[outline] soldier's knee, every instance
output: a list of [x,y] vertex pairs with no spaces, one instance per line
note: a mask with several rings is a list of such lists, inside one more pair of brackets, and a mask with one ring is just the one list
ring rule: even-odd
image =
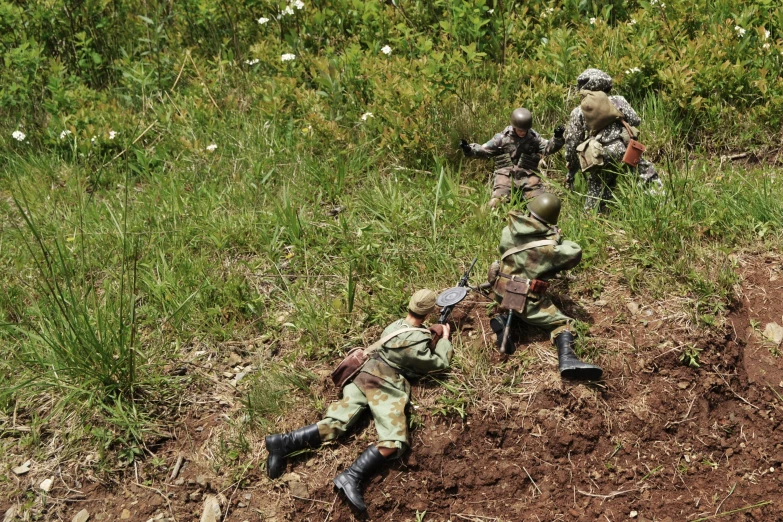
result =
[[396,450],[394,454],[387,458],[390,460],[399,458],[407,451],[408,447],[409,447],[407,443],[400,441],[380,441],[375,445],[380,448],[388,448]]

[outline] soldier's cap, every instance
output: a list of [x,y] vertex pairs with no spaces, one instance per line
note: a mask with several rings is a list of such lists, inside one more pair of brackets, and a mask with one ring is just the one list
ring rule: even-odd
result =
[[425,316],[435,311],[437,294],[433,291],[429,289],[421,289],[414,293],[411,297],[407,308],[412,312],[419,315]]
[[577,88],[581,90],[598,91],[603,91],[608,93],[612,89],[613,81],[610,75],[600,69],[588,68],[577,77]]

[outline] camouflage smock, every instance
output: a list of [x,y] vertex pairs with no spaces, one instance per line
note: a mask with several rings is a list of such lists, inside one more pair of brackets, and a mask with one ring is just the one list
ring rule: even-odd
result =
[[[401,455],[410,444],[405,408],[410,399],[410,385],[408,379],[448,369],[453,355],[452,343],[448,340],[440,338],[434,350],[430,350],[431,332],[417,330],[403,333],[386,342],[367,362],[354,380],[343,388],[341,399],[329,406],[323,420],[318,423],[319,431],[323,441],[331,440],[343,434],[355,423],[366,408],[371,410],[378,436],[377,446],[397,449],[397,456]],[[381,338],[402,328],[412,326],[403,318],[386,327]]]
[[[578,244],[567,240],[563,240],[559,229],[545,224],[519,211],[511,211],[508,216],[508,225],[503,229],[499,249],[501,256],[510,249],[522,246],[532,242],[547,239],[557,241],[558,245],[547,245],[535,247],[512,254],[505,258],[501,265],[501,272],[511,275],[516,275],[528,279],[548,280],[558,272],[572,268],[581,261],[582,251]],[[514,315],[524,322],[548,330],[552,341],[563,331],[570,331],[573,320],[558,309],[546,293],[541,294],[530,291],[527,296],[524,314],[518,314],[515,310]],[[496,302],[501,303],[507,279],[500,277],[496,281],[494,287]]]
[[562,239],[560,231],[557,227],[547,225],[520,211],[511,211],[508,215],[508,224],[502,231],[499,249],[501,256],[509,249],[523,246],[531,242],[546,239],[556,240],[558,245],[547,245],[533,248],[510,255],[501,263],[501,272],[512,275],[517,275],[529,279],[548,280],[558,272],[572,268],[580,262],[582,254],[581,246],[571,241]]
[[563,138],[555,138],[548,140],[541,137],[538,132],[533,129],[528,130],[526,136],[521,138],[517,135],[512,126],[508,126],[483,145],[475,143],[470,144],[470,156],[482,158],[496,157],[505,154],[509,155],[513,165],[533,171],[538,171],[538,165],[542,155],[544,156],[553,154],[560,150],[564,144]]

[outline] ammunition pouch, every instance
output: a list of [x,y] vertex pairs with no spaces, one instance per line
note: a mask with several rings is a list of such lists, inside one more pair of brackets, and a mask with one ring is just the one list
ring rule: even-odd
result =
[[592,137],[587,140],[579,144],[576,148],[578,159],[579,157],[580,167],[583,172],[589,172],[590,170],[604,165],[603,146],[596,138]]
[[545,293],[550,284],[541,280],[528,280],[515,275],[511,275],[500,272],[494,284],[494,290],[496,295],[501,297],[500,308],[510,310],[520,314],[524,313],[527,297],[530,292],[537,294]]
[[540,159],[540,155],[536,154],[528,154],[522,153],[517,162],[518,167],[532,171],[537,171],[539,165]]
[[514,166],[509,153],[504,153],[495,157],[494,161],[495,169],[496,170],[510,167]]
[[638,129],[630,126],[623,120],[622,123],[624,127],[621,135],[626,146],[626,150],[622,160],[622,162],[632,167],[636,167],[641,159],[641,157],[646,148],[637,140],[639,133]]

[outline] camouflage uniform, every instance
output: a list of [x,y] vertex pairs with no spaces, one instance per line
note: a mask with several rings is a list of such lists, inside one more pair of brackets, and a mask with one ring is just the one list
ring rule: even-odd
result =
[[[511,211],[508,215],[508,225],[503,229],[499,249],[501,256],[510,249],[522,246],[528,243],[545,239],[555,240],[559,244],[535,247],[510,255],[503,260],[500,269],[501,273],[519,276],[526,279],[548,280],[561,271],[571,269],[581,261],[582,250],[577,243],[562,239],[560,231],[556,226],[549,226],[519,211]],[[573,319],[567,316],[556,307],[548,295],[530,291],[527,296],[524,315],[514,314],[524,322],[549,330],[552,341],[562,332],[570,330]],[[501,303],[507,279],[499,276],[494,286],[496,300]]]
[[475,143],[470,144],[466,156],[484,158],[495,157],[495,165],[493,189],[492,197],[506,200],[510,199],[513,177],[516,190],[522,190],[524,199],[529,199],[543,193],[543,188],[540,177],[536,175],[539,171],[538,165],[542,156],[554,154],[564,146],[564,139],[555,137],[551,140],[544,139],[534,129],[529,129],[525,137],[520,138],[511,125],[482,145]]
[[[410,398],[410,385],[408,379],[414,379],[430,373],[448,369],[453,353],[452,345],[449,340],[441,338],[433,350],[429,349],[433,334],[420,330],[403,333],[387,342],[375,352],[352,382],[343,388],[342,399],[330,405],[323,420],[317,424],[322,441],[331,440],[346,432],[358,419],[361,412],[368,406],[373,416],[378,434],[377,447],[398,449],[397,456],[401,455],[409,445],[408,427],[405,410]],[[400,319],[387,327],[383,332],[382,337],[402,328],[412,326],[404,319]]]
[[[588,193],[585,205],[585,210],[590,210],[599,205],[599,211],[606,211],[606,204],[612,197],[612,190],[616,185],[618,173],[635,169],[643,183],[652,183],[660,190],[662,184],[652,163],[642,158],[636,168],[623,164],[622,160],[627,147],[621,136],[624,126],[619,122],[615,122],[600,130],[595,137],[602,144],[605,165],[591,170],[588,174]],[[566,159],[569,171],[569,181],[573,181],[573,174],[579,170],[580,163],[577,154],[576,147],[588,138],[588,129],[580,107],[576,107],[571,113],[565,132]],[[609,92],[612,86],[612,78],[604,72],[597,69],[587,69],[577,78],[582,90]],[[608,98],[623,113],[626,122],[633,127],[639,127],[642,121],[623,96],[615,95]]]

